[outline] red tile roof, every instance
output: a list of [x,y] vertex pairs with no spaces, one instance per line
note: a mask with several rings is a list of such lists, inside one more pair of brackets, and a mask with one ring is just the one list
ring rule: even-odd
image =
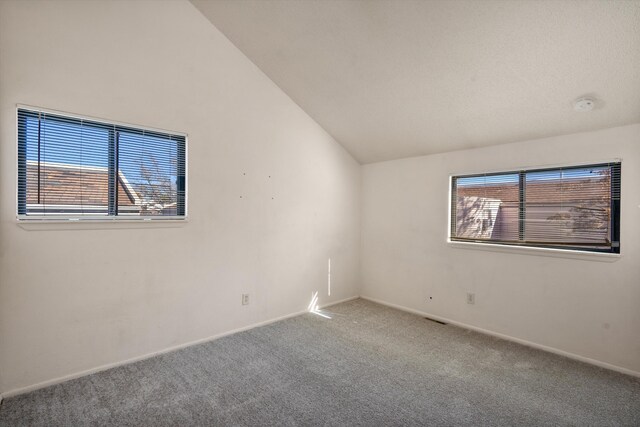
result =
[[[74,165],[47,163],[40,163],[40,183],[38,183],[38,163],[34,161],[27,161],[27,185],[26,192],[27,204],[89,206],[108,206],[108,172],[106,167],[85,167]],[[135,206],[140,204],[139,197],[124,175],[120,171],[118,182],[118,206]]]

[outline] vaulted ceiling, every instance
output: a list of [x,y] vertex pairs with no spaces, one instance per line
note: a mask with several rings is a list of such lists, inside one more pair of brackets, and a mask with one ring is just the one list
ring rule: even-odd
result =
[[[361,164],[598,129],[640,122],[640,1],[560,0],[540,1],[484,0],[436,1],[386,0],[191,0],[195,6],[272,80],[355,157]],[[587,114],[574,111],[573,100],[586,94],[596,99],[595,109]]]

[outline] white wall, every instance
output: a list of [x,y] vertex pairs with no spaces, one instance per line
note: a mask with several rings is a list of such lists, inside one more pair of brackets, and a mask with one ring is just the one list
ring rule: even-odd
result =
[[[218,32],[192,5],[185,1],[0,1],[0,392],[12,392],[66,376],[162,350],[303,310],[316,290],[324,303],[357,295],[360,270],[365,296],[640,372],[640,125],[480,149],[367,165],[362,168],[363,200],[360,204],[360,167],[350,156]],[[173,228],[132,226],[91,228],[72,226],[25,230],[15,223],[16,165],[15,105],[19,103],[175,131],[189,133],[189,223]],[[448,174],[606,160],[623,158],[622,257],[614,263],[454,248],[447,245]],[[327,258],[332,259],[332,295],[326,296]],[[251,293],[251,305],[240,306],[240,293]],[[476,305],[465,304],[467,291],[476,292]]]
[[[363,166],[361,281],[364,296],[569,353],[640,373],[640,124],[599,131],[374,164]],[[549,257],[513,252],[505,253],[451,247],[447,243],[449,174],[509,170],[520,167],[598,162],[622,158],[621,258],[614,262]],[[467,305],[465,299],[467,292],[475,292],[476,305]]]
[[[321,304],[358,295],[360,166],[329,136],[217,31],[189,2],[181,1],[18,1],[0,1],[0,392],[11,392],[90,369],[126,360],[306,309],[313,291],[320,291]],[[177,228],[132,227],[91,229],[70,226],[52,230],[25,230],[16,224],[16,147],[15,116],[18,103],[140,125],[188,133],[189,223]],[[327,258],[332,260],[332,297],[327,296]],[[243,292],[251,293],[251,305],[240,306]]]

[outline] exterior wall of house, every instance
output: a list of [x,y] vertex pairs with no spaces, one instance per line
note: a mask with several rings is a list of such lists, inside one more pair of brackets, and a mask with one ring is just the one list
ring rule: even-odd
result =
[[[590,177],[535,180],[535,171],[532,179],[527,180],[525,199],[525,239],[529,242],[557,242],[574,243],[578,246],[582,243],[598,244],[605,248],[611,243],[611,231],[609,226],[611,181],[609,174],[601,171],[599,175]],[[457,185],[455,190],[456,194],[456,232],[455,237],[494,240],[515,241],[519,240],[519,186],[511,183],[496,183],[489,185]]]
[[[84,372],[306,310],[313,293],[318,291],[320,305],[358,295],[360,171],[358,163],[239,51],[187,1],[32,1],[0,0],[0,300],[0,392],[14,393]],[[17,103],[37,107],[188,134],[188,223],[163,226],[152,224],[56,225],[22,228],[16,221],[16,107]],[[331,258],[331,296],[327,290],[327,261]],[[242,293],[250,293],[250,305],[241,306]]]
[[[640,374],[640,261],[640,124],[598,131],[367,165],[363,166],[361,279],[363,296],[562,352]],[[510,248],[503,251],[489,251],[487,247],[470,249],[447,243],[448,230],[449,176],[487,172],[511,171],[519,168],[587,164],[610,161],[618,158],[622,160],[621,219],[621,257],[572,259],[567,257]],[[475,293],[475,305],[466,304],[466,293]]]

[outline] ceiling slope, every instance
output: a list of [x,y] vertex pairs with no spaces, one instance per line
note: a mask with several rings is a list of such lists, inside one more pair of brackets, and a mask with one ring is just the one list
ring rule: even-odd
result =
[[[545,1],[455,1],[191,0],[194,5],[272,80],[362,163],[367,163],[605,128],[640,122],[640,1],[559,0]],[[596,109],[588,114],[573,111],[572,101],[585,94],[597,98]]]

